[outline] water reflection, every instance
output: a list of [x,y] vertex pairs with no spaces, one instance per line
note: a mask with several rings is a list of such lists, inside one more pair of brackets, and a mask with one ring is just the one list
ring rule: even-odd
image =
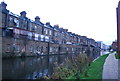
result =
[[3,59],[2,62],[2,75],[3,79],[33,79],[40,78],[47,75],[48,76],[52,74],[55,66],[56,66],[62,63],[63,61],[64,63],[64,61],[67,56],[68,55],[55,55],[51,56],[47,56],[33,57],[22,58],[8,59]]

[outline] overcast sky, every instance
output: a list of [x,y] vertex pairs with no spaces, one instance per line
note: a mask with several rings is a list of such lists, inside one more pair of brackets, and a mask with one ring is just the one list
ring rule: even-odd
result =
[[7,5],[7,9],[14,13],[19,15],[21,11],[26,11],[27,13],[27,17],[33,20],[34,20],[35,16],[39,16],[41,18],[41,22],[45,23],[50,21],[51,25],[59,24],[59,26],[64,28],[68,29],[68,31],[84,36],[87,36],[88,38],[92,38],[96,40],[97,41],[102,41],[106,44],[110,45],[112,42],[112,41],[116,40],[117,36],[117,32],[116,15],[116,9],[119,0],[0,0],[6,2],[8,6]]

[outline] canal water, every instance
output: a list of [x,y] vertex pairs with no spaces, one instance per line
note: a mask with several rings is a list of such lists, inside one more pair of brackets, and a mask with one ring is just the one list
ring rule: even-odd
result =
[[54,55],[50,56],[45,56],[33,57],[19,58],[3,59],[2,62],[2,78],[5,79],[32,79],[43,78],[41,77],[48,75],[46,76],[52,75],[53,72],[55,67],[60,64],[64,62],[65,58],[69,57],[67,56],[69,55]]

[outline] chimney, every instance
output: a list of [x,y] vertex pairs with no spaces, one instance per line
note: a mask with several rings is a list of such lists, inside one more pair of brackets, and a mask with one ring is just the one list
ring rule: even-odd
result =
[[7,5],[5,2],[1,2],[1,4],[2,10],[6,9]]
[[63,30],[65,29],[61,28],[60,27],[61,31],[65,31]]
[[35,19],[36,22],[40,22],[40,17],[38,16],[36,16]]
[[58,29],[59,27],[60,26],[56,24],[56,25],[53,26]]
[[26,17],[26,14],[28,14],[24,11],[23,11],[20,13],[22,17]]
[[66,32],[68,32],[68,29],[65,29]]
[[50,26],[50,22],[46,22],[46,26]]

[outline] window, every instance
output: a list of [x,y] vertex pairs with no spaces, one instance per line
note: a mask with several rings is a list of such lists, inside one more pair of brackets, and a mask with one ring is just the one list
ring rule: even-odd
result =
[[37,51],[40,51],[40,47],[38,45],[37,47]]
[[19,34],[15,34],[14,36],[15,38],[19,38]]
[[19,20],[16,18],[14,18],[14,23],[16,27],[19,27]]
[[10,22],[13,22],[13,18],[11,17],[9,17]]
[[28,39],[32,39],[32,33],[30,32],[28,32]]
[[5,27],[6,25],[6,14],[2,13],[2,26]]
[[50,52],[52,52],[52,47],[50,47]]
[[30,52],[33,52],[33,46],[30,46]]
[[35,34],[35,40],[38,40],[38,34]]
[[46,29],[44,29],[44,32],[46,32]]
[[41,41],[44,41],[44,35],[41,35]]
[[66,48],[66,51],[68,51],[68,48]]
[[34,45],[34,53],[36,53],[36,47]]
[[44,48],[47,50],[45,51],[48,51],[48,47]]
[[48,30],[46,29],[44,29],[45,34],[48,34]]
[[46,34],[48,34],[48,30],[46,28]]
[[37,31],[37,26],[35,26],[34,29],[34,31]]
[[10,45],[9,43],[6,47],[6,52],[10,52]]
[[58,48],[56,46],[56,52],[58,52]]
[[31,31],[37,31],[37,26],[33,26],[31,25],[33,27],[29,28],[33,30]]
[[25,20],[21,20],[21,27],[24,29],[28,28],[27,27],[27,22]]
[[38,38],[39,42],[41,40],[41,36],[39,34]]
[[57,32],[55,32],[55,36],[57,36]]
[[29,28],[30,31],[32,31],[32,23],[28,24],[30,25]]
[[14,33],[19,34],[20,34],[20,30],[15,28],[14,29]]
[[9,26],[13,26],[13,18],[11,17],[9,17]]
[[73,47],[72,50],[73,51],[74,51]]
[[52,35],[52,31],[50,29],[49,31],[49,35]]
[[41,48],[41,53],[43,53],[43,45]]
[[6,36],[11,37],[13,36],[13,30],[7,29],[4,31],[6,32]]
[[6,34],[5,29],[2,29],[2,36],[6,36]]
[[20,52],[20,45],[15,45],[15,50],[16,52]]
[[49,37],[47,36],[45,36],[45,41],[48,42],[49,42]]

